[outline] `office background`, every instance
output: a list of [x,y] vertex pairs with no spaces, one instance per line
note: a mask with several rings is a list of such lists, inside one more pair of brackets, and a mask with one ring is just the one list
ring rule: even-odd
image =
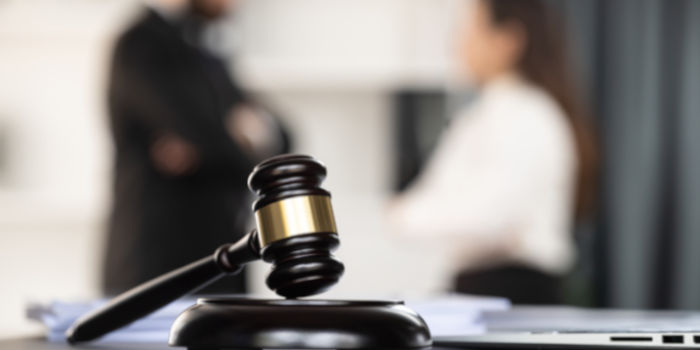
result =
[[582,262],[591,264],[592,299],[595,304],[614,307],[685,308],[700,308],[700,278],[697,249],[700,245],[700,175],[700,161],[697,134],[700,128],[700,3],[696,1],[646,1],[569,1],[557,3],[563,8],[575,38],[576,49],[596,118],[602,150],[602,173],[599,215],[590,228],[592,239],[590,251]]
[[[383,206],[403,180],[419,169],[447,115],[468,98],[468,93],[444,92],[452,83],[449,72],[449,28],[455,19],[453,0],[257,0],[243,2],[235,18],[223,27],[233,68],[243,83],[280,111],[295,137],[295,151],[313,154],[326,163],[343,243],[339,256],[347,263],[348,273],[329,296],[403,296],[445,291],[457,267],[445,258],[450,242],[413,242],[387,234],[382,218]],[[578,62],[596,118],[604,153],[599,215],[579,226],[581,261],[569,280],[572,302],[589,306],[700,308],[700,275],[696,250],[700,249],[700,158],[700,145],[695,137],[700,126],[700,1],[576,1],[554,2],[561,7],[572,30]],[[101,0],[0,0],[0,282],[0,337],[35,330],[23,316],[24,303],[34,300],[97,298],[98,275],[111,173],[111,154],[104,105],[105,70],[114,36],[139,9],[139,1]],[[253,293],[270,296],[262,283],[267,266],[254,264],[250,276]],[[404,143],[413,143],[420,156],[400,162]],[[411,125],[426,133],[418,139],[410,134]],[[441,115],[424,124],[425,114]]]

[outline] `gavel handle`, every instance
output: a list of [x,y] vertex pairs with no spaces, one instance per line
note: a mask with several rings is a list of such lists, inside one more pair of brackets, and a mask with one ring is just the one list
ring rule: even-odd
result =
[[85,315],[76,321],[66,332],[66,338],[69,343],[74,344],[96,339],[112,331],[127,325],[155,311],[181,297],[197,290],[217,280],[227,274],[234,274],[240,272],[244,264],[260,258],[260,251],[256,229],[247,234],[234,244],[227,244],[220,247],[211,255],[172,271],[135,287],[112,299],[108,304]]

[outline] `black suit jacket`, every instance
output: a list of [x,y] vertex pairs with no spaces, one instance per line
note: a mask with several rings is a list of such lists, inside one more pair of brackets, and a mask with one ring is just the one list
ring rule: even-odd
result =
[[[234,241],[244,234],[251,211],[246,179],[256,160],[247,156],[225,131],[224,119],[234,105],[249,101],[244,92],[234,84],[222,61],[200,48],[185,41],[182,25],[170,23],[153,11],[149,11],[119,37],[114,51],[109,84],[108,100],[111,130],[116,151],[113,209],[110,217],[103,285],[105,293],[114,294],[211,253],[221,244]],[[162,133],[173,133],[193,144],[200,157],[198,169],[190,175],[174,177],[163,174],[155,168],[149,154],[154,139]],[[243,278],[229,278],[227,284],[208,290],[216,292],[244,292]]]

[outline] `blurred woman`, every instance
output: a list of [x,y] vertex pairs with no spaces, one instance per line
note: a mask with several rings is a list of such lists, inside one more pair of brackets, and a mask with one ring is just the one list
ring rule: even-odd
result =
[[595,169],[595,150],[583,107],[578,98],[567,55],[563,26],[542,0],[480,0],[472,3],[469,20],[458,32],[458,59],[462,74],[474,82],[479,92],[477,99],[454,118],[423,173],[409,189],[396,200],[389,213],[389,220],[395,230],[405,235],[435,237],[455,243],[459,252],[459,261],[462,271],[456,279],[457,292],[506,296],[516,303],[555,303],[559,301],[560,278],[571,266],[575,258],[571,232],[574,215],[589,210]]

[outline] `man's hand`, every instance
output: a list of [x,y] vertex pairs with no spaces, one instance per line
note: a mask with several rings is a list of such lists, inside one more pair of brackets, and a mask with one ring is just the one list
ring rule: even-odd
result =
[[191,144],[179,137],[173,134],[163,134],[157,138],[151,147],[150,154],[155,167],[164,174],[172,176],[180,176],[190,174],[197,168],[199,161],[199,157],[196,150]]
[[225,122],[227,130],[232,139],[249,155],[258,159],[263,159],[275,154],[281,146],[275,123],[269,115],[263,110],[250,105],[242,104],[232,108]]

